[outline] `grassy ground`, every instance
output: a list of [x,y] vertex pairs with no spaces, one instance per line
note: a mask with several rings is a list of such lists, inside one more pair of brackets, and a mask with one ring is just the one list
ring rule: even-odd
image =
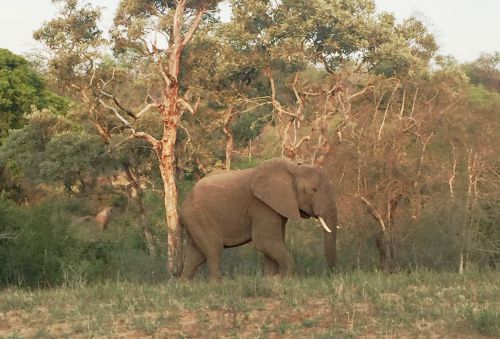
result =
[[354,271],[330,276],[300,277],[284,280],[254,276],[245,276],[232,279],[226,278],[222,284],[209,284],[203,277],[188,284],[170,282],[154,285],[135,284],[124,282],[111,282],[92,285],[76,284],[59,288],[27,291],[22,289],[10,288],[0,291],[0,337],[12,338],[27,337],[166,337],[171,338],[194,337],[213,338],[226,337],[262,338],[289,337],[295,338],[366,337],[500,337],[500,272],[472,272],[464,275],[423,271],[388,275],[376,272]]

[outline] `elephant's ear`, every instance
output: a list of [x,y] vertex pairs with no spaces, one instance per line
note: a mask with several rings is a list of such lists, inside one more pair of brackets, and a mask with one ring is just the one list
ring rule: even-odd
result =
[[254,195],[269,206],[279,214],[289,219],[300,219],[300,215],[297,198],[297,195],[292,174],[287,169],[286,164],[270,161],[265,166],[261,166],[257,170],[256,174],[253,179],[251,184],[251,188]]

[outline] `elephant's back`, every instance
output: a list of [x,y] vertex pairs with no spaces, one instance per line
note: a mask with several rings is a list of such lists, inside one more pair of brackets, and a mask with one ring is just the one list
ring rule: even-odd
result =
[[253,171],[253,169],[247,169],[243,170],[217,170],[212,172],[208,175],[200,180],[194,187],[193,191],[197,190],[202,189],[207,186],[214,188],[228,189],[229,187],[234,188],[238,188],[239,185],[243,186],[248,185],[251,178],[251,174]]
[[245,203],[251,197],[250,190],[250,185],[252,177],[253,169],[244,169],[246,170],[218,171],[205,177],[195,184],[194,188],[186,198],[182,206],[182,214],[189,216],[202,213],[207,214],[224,209],[231,208],[230,206],[236,207],[241,203]]

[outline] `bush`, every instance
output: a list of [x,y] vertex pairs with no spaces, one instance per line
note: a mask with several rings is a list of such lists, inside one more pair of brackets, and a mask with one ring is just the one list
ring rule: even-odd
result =
[[49,286],[61,283],[63,279],[63,268],[67,265],[71,265],[79,260],[78,244],[70,233],[67,222],[62,215],[55,213],[51,207],[47,204],[32,209],[22,208],[3,198],[0,201],[0,217],[2,221],[1,232],[9,235],[0,241],[0,284],[5,285],[13,284],[35,286]]
[[97,227],[90,222],[76,222],[69,212],[75,205],[74,199],[54,200],[37,207],[21,207],[2,197],[0,197],[0,286],[15,285],[30,287],[47,287],[76,282],[89,282],[113,279],[147,282],[163,280],[167,278],[164,249],[160,247],[158,256],[153,258],[148,254],[141,230],[134,222],[134,214],[126,211],[110,224],[110,228],[105,232],[97,232]]

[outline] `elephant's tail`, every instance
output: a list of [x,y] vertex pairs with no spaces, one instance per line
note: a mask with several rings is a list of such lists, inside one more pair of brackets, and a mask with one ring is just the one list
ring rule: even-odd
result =
[[181,213],[178,214],[179,221],[179,225],[181,229],[179,237],[179,242],[177,252],[178,252],[177,259],[178,262],[175,264],[176,268],[175,272],[172,272],[172,275],[178,279],[181,275],[183,271],[184,255],[184,247],[185,249],[184,240],[185,236],[184,235],[185,231],[187,232]]

